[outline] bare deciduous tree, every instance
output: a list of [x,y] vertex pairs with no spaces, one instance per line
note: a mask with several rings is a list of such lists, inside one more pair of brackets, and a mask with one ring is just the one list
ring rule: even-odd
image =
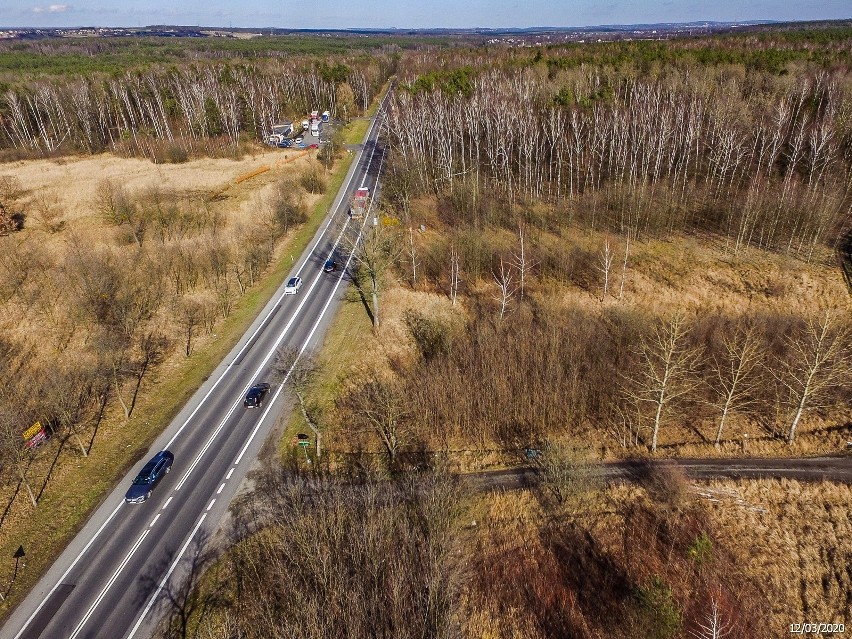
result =
[[517,253],[513,254],[513,265],[517,268],[519,276],[519,298],[522,303],[524,297],[526,284],[528,277],[535,265],[529,257],[526,247],[526,234],[524,225],[521,223],[518,228],[519,248]]
[[792,444],[802,415],[808,410],[820,405],[827,391],[848,381],[852,372],[852,353],[850,349],[850,336],[852,330],[847,322],[840,318],[836,312],[827,310],[820,317],[809,320],[803,330],[787,340],[790,355],[781,362],[779,367],[770,369],[775,378],[789,391],[793,413],[787,435],[788,443]]
[[316,414],[316,409],[308,405],[305,399],[305,394],[310,382],[316,371],[317,367],[316,359],[310,354],[306,353],[301,354],[296,349],[281,347],[278,351],[275,365],[276,377],[280,380],[285,380],[290,383],[297,398],[301,412],[306,423],[314,434],[316,439],[315,449],[317,459],[320,459],[322,450],[322,434]]
[[499,318],[502,320],[507,312],[512,298],[517,289],[514,285],[512,272],[505,267],[502,257],[500,263],[500,270],[499,275],[491,271],[498,289],[498,293],[494,298],[500,305]]
[[726,420],[733,412],[743,410],[754,401],[749,397],[757,381],[755,375],[761,364],[764,353],[760,338],[754,326],[744,327],[740,325],[734,334],[722,340],[724,350],[720,358],[714,355],[712,366],[714,374],[713,392],[715,397],[713,404],[720,412],[719,421],[715,437],[715,446],[719,447]]
[[135,204],[129,196],[124,187],[115,184],[109,180],[104,180],[100,184],[96,192],[94,204],[96,210],[110,223],[117,226],[128,226],[136,242],[140,248],[145,238],[145,233],[148,222],[146,211]]
[[697,348],[690,348],[685,345],[687,330],[685,318],[681,315],[676,315],[670,320],[655,328],[650,336],[642,339],[638,352],[641,359],[640,368],[633,377],[629,379],[626,388],[627,395],[640,405],[645,404],[653,408],[652,427],[651,452],[656,452],[659,431],[671,404],[693,390],[697,382],[690,378],[701,350]]
[[556,503],[557,508],[574,516],[582,512],[588,503],[589,493],[593,491],[597,484],[587,453],[574,447],[561,443],[548,442],[541,450],[541,454],[535,460],[541,479],[541,486]]
[[388,457],[388,464],[391,469],[395,468],[400,447],[405,444],[409,434],[409,423],[410,413],[404,401],[402,390],[398,381],[394,379],[385,379],[373,372],[362,385],[351,388],[342,400],[342,404],[349,412],[356,427],[373,433],[377,436]]
[[204,310],[201,303],[195,299],[189,298],[183,300],[179,303],[177,317],[179,323],[183,330],[185,339],[184,344],[184,355],[189,358],[193,351],[195,332],[202,322]]
[[619,289],[618,299],[620,300],[623,298],[624,286],[626,278],[628,260],[630,243],[630,234],[628,233],[626,237],[625,243],[625,247],[624,256],[622,263],[621,275]]
[[417,278],[417,266],[418,264],[416,247],[414,241],[412,228],[409,225],[408,232],[408,247],[407,249],[411,264],[412,280],[412,288],[416,288]]
[[720,602],[721,598],[721,593],[715,593],[710,596],[706,612],[699,622],[697,622],[697,630],[689,631],[694,639],[723,639],[733,635],[735,628],[729,619],[726,618]]
[[378,328],[380,322],[379,311],[380,294],[382,289],[383,279],[388,268],[395,263],[403,248],[400,236],[395,227],[385,226],[380,220],[379,224],[373,226],[365,231],[360,241],[353,242],[350,251],[359,271],[369,283],[369,288],[365,291],[362,282],[362,277],[354,277],[354,284],[362,294],[370,296],[372,301],[372,316],[374,329]]
[[38,505],[35,495],[29,482],[29,470],[31,459],[31,451],[25,447],[21,435],[21,416],[10,410],[0,406],[0,457],[4,464],[12,467],[20,485],[23,484],[34,507]]
[[459,274],[460,258],[458,252],[453,244],[450,251],[450,293],[451,303],[454,307],[456,302],[460,280]]
[[603,282],[602,301],[607,297],[609,286],[609,276],[612,263],[615,255],[610,251],[609,238],[605,237],[604,246],[599,257],[599,269],[603,275]]

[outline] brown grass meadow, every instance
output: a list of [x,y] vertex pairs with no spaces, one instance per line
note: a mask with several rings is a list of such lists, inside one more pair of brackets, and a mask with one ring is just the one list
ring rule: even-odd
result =
[[[24,192],[17,202],[27,213],[24,229],[0,240],[0,257],[6,282],[0,302],[0,326],[10,378],[4,392],[7,399],[25,398],[28,387],[33,394],[15,415],[8,414],[10,447],[19,451],[20,433],[36,418],[48,424],[55,436],[21,460],[24,476],[39,504],[33,507],[12,457],[5,466],[0,497],[3,509],[0,524],[0,549],[9,556],[23,541],[28,556],[13,588],[9,584],[10,575],[0,570],[0,592],[6,596],[2,609],[6,611],[30,587],[92,510],[212,370],[271,295],[324,216],[327,196],[306,194],[298,185],[301,174],[316,170],[310,153],[274,152],[260,146],[240,160],[204,159],[165,165],[107,155],[18,162],[5,165],[1,173],[15,176]],[[126,371],[133,371],[139,340],[150,334],[172,336],[142,381],[131,417],[127,417],[115,395],[117,387],[126,404],[132,395],[127,377],[104,373],[105,406],[99,410],[95,392],[78,405],[73,427],[34,400],[52,401],[51,384],[74,398],[85,389],[97,389],[98,358],[98,345],[106,334],[126,335]],[[199,215],[204,222],[174,231],[148,222],[141,247],[133,240],[129,225],[110,222],[99,208],[99,191],[106,180],[120,186],[130,202],[140,203],[156,191],[172,209]],[[146,291],[161,285],[157,301],[132,335],[106,317],[95,315],[77,283],[106,272],[114,273],[117,290]],[[282,200],[282,192],[304,221],[272,232],[275,240],[249,277],[239,245],[247,229],[273,225],[274,205]],[[196,258],[194,282],[167,275],[169,259],[181,248]],[[218,277],[210,278],[211,266],[198,257],[205,245],[223,246],[226,264]],[[189,357],[182,311],[185,303],[203,310],[193,325]],[[333,196],[349,162],[344,162],[329,186]],[[228,291],[227,308],[222,306],[222,291]]]

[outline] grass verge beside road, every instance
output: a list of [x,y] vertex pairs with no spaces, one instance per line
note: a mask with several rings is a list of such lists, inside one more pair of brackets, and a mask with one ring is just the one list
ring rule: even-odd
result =
[[[278,288],[295,263],[290,256],[300,255],[316,234],[345,179],[355,155],[346,153],[332,172],[325,195],[315,204],[308,221],[282,244],[277,261],[258,284],[238,300],[228,318],[215,327],[216,338],[173,369],[157,383],[145,389],[131,419],[126,423],[113,412],[102,425],[89,457],[65,458],[65,462],[56,467],[37,507],[29,509],[25,516],[8,518],[0,539],[0,556],[8,556],[8,574],[0,561],[0,592],[6,597],[0,604],[0,619],[4,620],[29,591],[133,464],[144,455],[155,439],[233,347]],[[13,584],[9,583],[14,562],[10,559],[19,545],[23,545],[27,554]],[[73,450],[68,442],[61,449],[66,453]],[[360,128],[362,139],[367,126]],[[16,499],[27,499],[23,493]]]
[[362,120],[354,120],[347,125],[344,137],[344,144],[354,145],[362,143],[363,140],[370,125],[370,120],[364,119]]
[[[361,302],[347,299],[340,306],[326,334],[320,351],[313,354],[316,360],[316,371],[306,388],[303,394],[310,411],[317,416],[320,431],[324,432],[329,426],[324,419],[332,410],[341,388],[345,384],[354,364],[363,356],[365,342],[373,339],[372,326]],[[315,464],[315,438],[308,426],[301,411],[297,408],[292,411],[280,443],[280,453],[282,458],[286,459],[292,456],[304,463],[305,455],[296,449],[292,441],[298,433],[309,433],[312,445],[308,451],[311,461]]]

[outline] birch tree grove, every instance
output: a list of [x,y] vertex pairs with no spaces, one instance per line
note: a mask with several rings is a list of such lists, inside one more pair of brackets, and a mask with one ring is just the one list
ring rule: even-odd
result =
[[[328,108],[334,117],[353,116],[338,112],[338,83],[305,71],[302,59],[251,62],[194,64],[129,72],[114,78],[91,77],[78,79],[38,80],[20,88],[9,89],[0,98],[0,147],[35,152],[54,152],[61,148],[92,153],[109,150],[156,157],[158,143],[178,143],[187,150],[207,149],[212,137],[226,146],[236,146],[244,134],[258,141],[268,135],[273,124],[320,107]],[[366,61],[353,59],[346,62],[350,101],[357,105],[369,104],[386,79],[383,75],[388,66],[383,60]]]
[[[762,93],[734,80],[711,83],[701,71],[657,80],[628,73],[609,76],[576,73],[565,77],[573,84],[568,101],[558,80],[548,81],[530,68],[500,70],[481,62],[482,70],[470,76],[468,90],[424,83],[413,68],[392,97],[385,132],[400,171],[410,170],[419,192],[453,193],[463,184],[474,187],[473,199],[488,191],[512,202],[542,199],[560,205],[567,222],[575,219],[595,227],[602,226],[635,239],[645,233],[668,233],[698,227],[726,235],[733,252],[748,244],[810,257],[815,246],[832,242],[838,227],[852,210],[852,158],[846,150],[852,145],[852,131],[840,121],[852,104],[844,72],[800,78],[794,87],[773,86]],[[824,107],[814,111],[804,106],[816,100]]]

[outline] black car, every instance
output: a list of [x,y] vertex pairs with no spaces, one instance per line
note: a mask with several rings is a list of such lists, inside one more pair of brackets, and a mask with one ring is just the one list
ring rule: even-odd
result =
[[323,270],[327,273],[329,272],[333,272],[334,271],[336,267],[335,261],[333,258],[329,258],[324,264]]
[[249,408],[260,408],[265,397],[268,393],[270,389],[270,384],[266,383],[259,383],[252,386],[248,392],[244,401],[244,407]]
[[169,473],[175,456],[169,451],[165,450],[158,453],[150,460],[145,465],[134,480],[130,488],[125,495],[125,501],[129,503],[140,503],[146,501],[151,495],[152,491],[163,477]]

